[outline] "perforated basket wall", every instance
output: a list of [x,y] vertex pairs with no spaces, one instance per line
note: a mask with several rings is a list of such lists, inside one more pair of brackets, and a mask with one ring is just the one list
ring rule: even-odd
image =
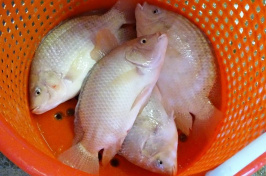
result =
[[[217,128],[212,140],[204,146],[203,150],[184,167],[179,169],[179,174],[186,175],[197,173],[210,169],[223,162],[264,132],[266,128],[265,106],[266,100],[265,62],[266,46],[266,16],[265,8],[266,2],[262,0],[232,0],[228,1],[216,0],[148,0],[148,2],[161,6],[181,14],[188,18],[204,31],[213,45],[219,65],[222,85],[222,110],[224,118]],[[81,172],[63,165],[57,161],[41,136],[28,108],[28,77],[30,65],[36,48],[45,34],[63,20],[91,9],[108,8],[116,1],[94,0],[13,0],[0,0],[0,138],[0,150],[28,173],[35,175],[86,175]],[[122,169],[118,174],[122,175],[131,175]]]

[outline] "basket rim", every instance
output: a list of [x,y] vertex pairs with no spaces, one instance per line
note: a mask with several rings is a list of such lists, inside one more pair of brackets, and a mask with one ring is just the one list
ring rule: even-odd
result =
[[[5,121],[0,120],[0,151],[9,159],[27,173],[31,175],[75,175],[79,176],[90,175],[90,174],[74,169],[62,163],[54,158],[48,156],[44,153],[39,151],[36,147],[29,143],[23,138]],[[0,119],[3,119],[1,114]]]

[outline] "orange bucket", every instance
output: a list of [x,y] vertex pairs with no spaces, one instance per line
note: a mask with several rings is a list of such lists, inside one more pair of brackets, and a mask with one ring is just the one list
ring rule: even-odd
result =
[[[266,128],[266,112],[265,108],[266,100],[266,78],[265,74],[266,34],[265,10],[266,0],[234,0],[230,1],[212,0],[147,0],[147,2],[163,7],[183,15],[192,21],[207,35],[213,46],[218,62],[221,81],[221,101],[220,110],[225,114],[208,141],[202,141],[195,139],[191,139],[186,142],[179,142],[178,161],[179,167],[178,175],[186,175],[202,173],[220,164],[230,157],[264,132]],[[103,9],[110,8],[116,0],[53,0],[49,1],[23,0],[1,0],[0,5],[0,105],[0,151],[26,172],[32,175],[88,175],[88,174],[64,165],[56,159],[57,155],[69,147],[73,136],[73,115],[71,111],[75,106],[77,100],[71,100],[41,116],[34,116],[29,112],[28,89],[28,81],[30,66],[34,53],[42,39],[48,32],[62,21],[92,9]],[[116,167],[108,166],[99,172],[103,175],[156,175],[132,165],[123,158],[116,157],[119,162]]]

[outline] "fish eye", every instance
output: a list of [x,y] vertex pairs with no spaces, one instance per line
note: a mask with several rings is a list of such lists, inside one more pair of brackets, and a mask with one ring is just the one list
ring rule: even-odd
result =
[[157,167],[163,169],[164,168],[163,163],[163,161],[159,159],[157,159],[156,166]]
[[35,91],[35,96],[39,96],[41,93],[41,89],[40,88],[36,88]]
[[159,14],[160,12],[160,10],[159,9],[155,9],[154,11],[153,9],[153,14]]
[[161,165],[163,164],[163,161],[159,160],[157,160],[158,164]]
[[163,161],[159,159],[157,159],[156,163],[156,167],[160,169],[164,169]]
[[141,40],[141,44],[144,44],[148,41],[144,38],[142,39]]

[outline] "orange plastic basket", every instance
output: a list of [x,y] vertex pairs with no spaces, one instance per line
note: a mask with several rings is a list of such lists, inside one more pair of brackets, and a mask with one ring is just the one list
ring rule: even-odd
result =
[[[224,117],[217,127],[210,140],[206,141],[197,141],[197,145],[189,145],[189,143],[179,144],[179,175],[187,175],[199,173],[211,169],[223,162],[264,132],[266,128],[265,105],[266,101],[265,60],[266,47],[264,43],[266,39],[265,0],[232,0],[228,1],[214,0],[147,0],[147,2],[160,6],[181,14],[188,18],[204,31],[211,42],[216,54],[220,71],[221,83],[221,111],[224,113]],[[63,20],[93,9],[108,8],[114,4],[116,0],[51,0],[47,1],[41,0],[1,0],[0,5],[0,108],[0,150],[16,164],[31,175],[87,175],[87,174],[69,167],[56,160],[56,155],[71,145],[71,140],[73,136],[73,116],[66,116],[66,110],[75,106],[76,100],[72,100],[41,116],[34,116],[30,113],[28,105],[28,77],[31,63],[35,50],[42,39],[49,31]],[[116,167],[108,166],[101,171],[101,175],[154,175],[135,166],[120,158],[120,165]],[[56,121],[54,117],[55,112],[62,112],[64,118]]]

